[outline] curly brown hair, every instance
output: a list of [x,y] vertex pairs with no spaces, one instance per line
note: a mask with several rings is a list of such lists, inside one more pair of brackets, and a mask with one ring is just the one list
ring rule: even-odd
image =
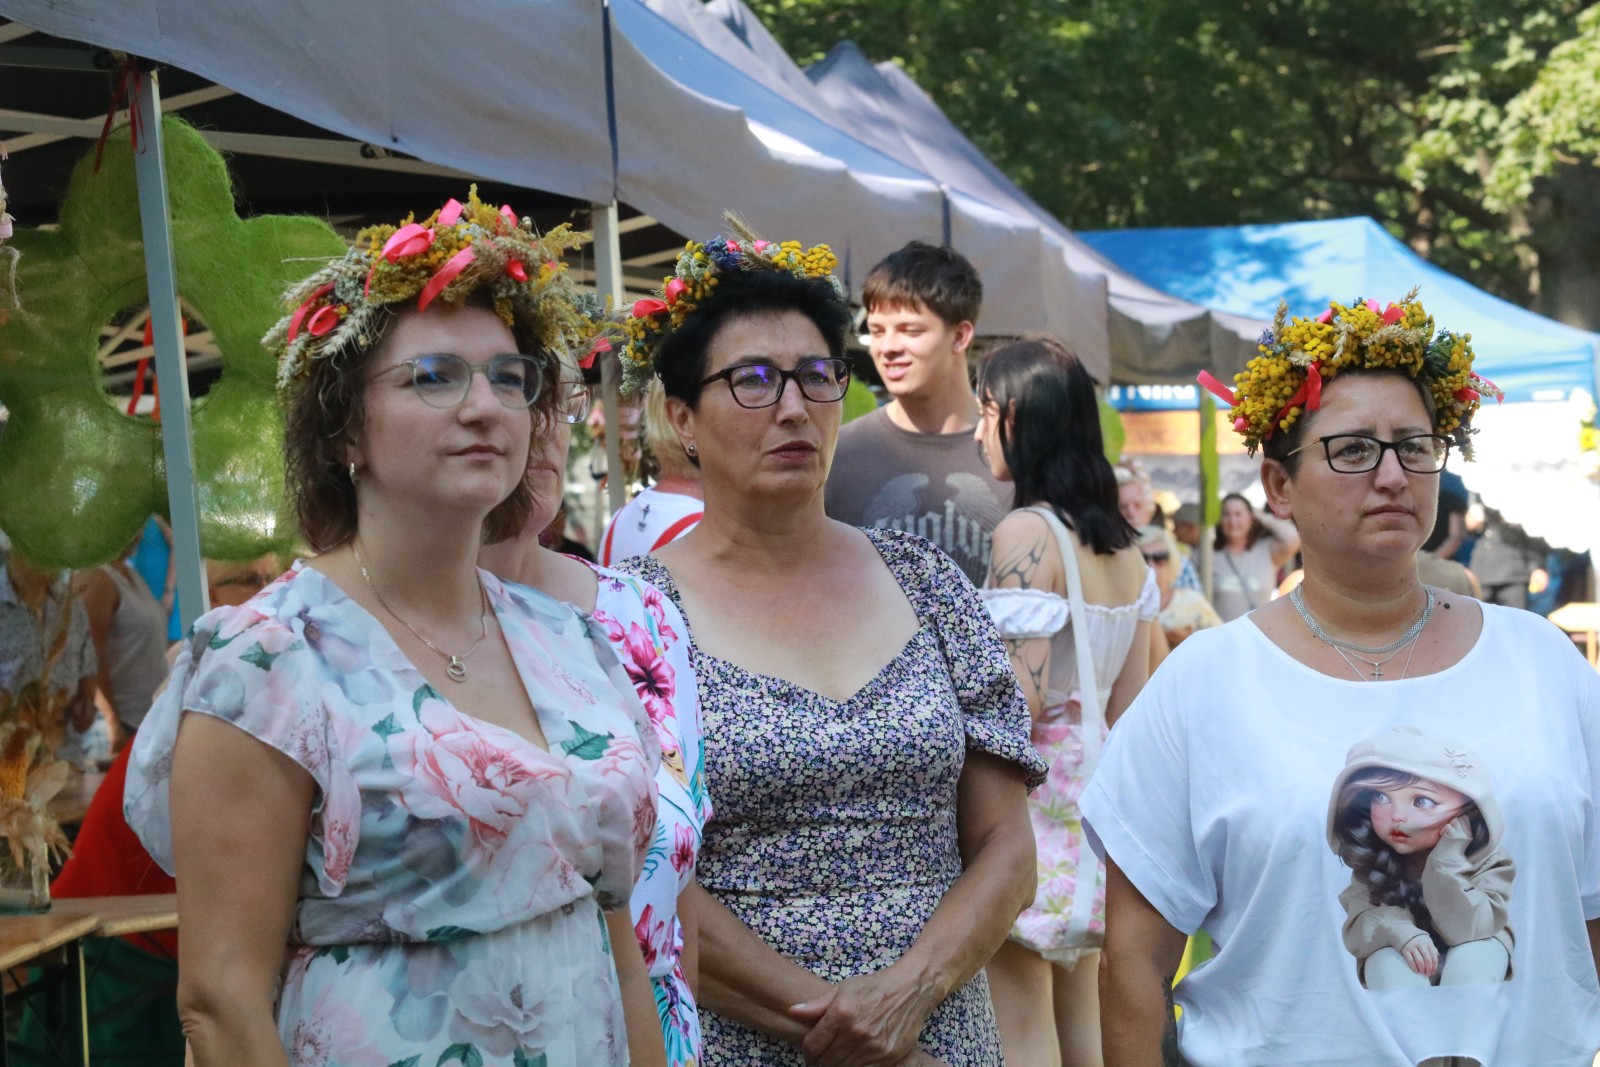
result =
[[[420,313],[404,307],[384,313],[372,334],[312,361],[307,372],[286,398],[284,445],[286,493],[302,538],[311,549],[321,554],[350,542],[357,533],[356,491],[342,456],[346,442],[363,426],[366,369],[401,315]],[[542,350],[536,323],[518,321],[510,327],[521,351],[540,359],[545,377],[531,414],[534,434],[550,426],[559,389],[560,361]],[[505,540],[520,532],[531,514],[534,496],[525,475],[510,495],[487,514],[482,534],[486,545]],[[476,293],[465,305],[492,309],[486,293],[480,300]]]

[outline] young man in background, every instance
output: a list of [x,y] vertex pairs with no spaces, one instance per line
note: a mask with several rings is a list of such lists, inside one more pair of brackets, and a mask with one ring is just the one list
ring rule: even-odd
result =
[[954,560],[974,584],[982,585],[989,565],[991,531],[1010,508],[1011,487],[994,479],[971,436],[979,414],[968,369],[968,355],[982,301],[982,283],[972,264],[952,248],[914,241],[882,260],[868,276],[864,285],[870,355],[891,402],[843,427],[825,495],[829,516],[852,525],[903,530],[925,536]]

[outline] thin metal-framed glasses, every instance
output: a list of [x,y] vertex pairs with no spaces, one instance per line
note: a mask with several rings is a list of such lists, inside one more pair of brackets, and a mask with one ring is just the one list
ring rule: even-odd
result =
[[566,382],[559,387],[559,393],[556,405],[556,413],[559,418],[569,424],[578,424],[586,419],[592,407],[593,395],[591,388],[585,382]]
[[791,372],[765,363],[737,364],[707,377],[699,383],[702,388],[716,380],[726,381],[735,402],[744,408],[763,408],[778,403],[788,381],[793,379],[806,399],[818,403],[840,402],[847,391],[852,374],[848,360],[828,357],[808,360],[801,363]]
[[1390,442],[1363,434],[1341,434],[1322,437],[1290,452],[1290,457],[1319,445],[1323,447],[1328,465],[1334,472],[1356,474],[1372,471],[1379,466],[1386,451],[1393,450],[1401,467],[1408,472],[1423,474],[1438,474],[1445,468],[1451,443],[1450,437],[1434,434],[1417,435]]
[[402,361],[374,376],[379,376],[401,367],[410,368],[412,387],[420,399],[429,406],[441,409],[453,408],[465,400],[470,391],[473,375],[480,372],[489,383],[492,393],[503,406],[510,409],[528,408],[535,403],[542,389],[543,373],[540,361],[524,354],[498,354],[483,364],[473,364],[453,354],[432,354]]

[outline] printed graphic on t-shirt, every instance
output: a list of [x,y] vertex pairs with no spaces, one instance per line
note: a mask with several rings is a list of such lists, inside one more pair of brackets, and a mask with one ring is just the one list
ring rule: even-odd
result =
[[1343,943],[1354,959],[1361,984],[1370,991],[1498,983],[1511,979],[1514,935],[1507,919],[1516,867],[1501,840],[1505,824],[1484,762],[1468,748],[1406,726],[1357,742],[1333,786],[1328,819],[1329,845],[1351,872],[1351,881],[1338,897],[1344,911]]
[[985,576],[991,551],[991,532],[1006,511],[982,477],[960,471],[946,474],[943,486],[935,487],[926,473],[912,472],[889,479],[870,499],[862,517],[864,526],[910,532],[930,540],[955,561],[975,584],[981,584]]

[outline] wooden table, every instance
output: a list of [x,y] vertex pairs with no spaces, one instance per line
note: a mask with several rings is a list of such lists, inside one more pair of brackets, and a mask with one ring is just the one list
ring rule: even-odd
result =
[[1548,617],[1551,622],[1570,634],[1584,636],[1587,656],[1591,665],[1600,666],[1600,616],[1600,603],[1586,602],[1572,602],[1553,611]]
[[109,938],[176,928],[178,924],[176,893],[133,896],[68,898],[53,900],[50,915],[86,917],[94,921],[94,927],[85,936]]
[[[36,961],[58,949],[65,951],[65,972],[59,984],[43,991],[44,1006],[41,1011],[48,1032],[63,1034],[67,1064],[89,1065],[87,1003],[81,941],[99,926],[99,919],[89,914],[58,913],[53,910],[42,914],[0,916],[0,970],[8,970]],[[0,1040],[0,1065],[7,1064],[9,1057],[4,1042]],[[6,990],[0,984],[0,1018],[4,1017]]]
[[93,914],[75,913],[60,913],[54,907],[49,913],[0,916],[0,970],[7,970],[32,961],[56,948],[69,944],[91,934],[99,925],[99,921]]
[[[67,898],[53,900],[50,911],[38,915],[0,915],[0,972],[40,959],[56,949],[66,949],[66,973],[61,984],[65,996],[45,996],[45,1014],[52,1019],[51,1031],[66,1034],[68,1063],[89,1065],[89,1054],[86,980],[81,943],[87,937],[108,938],[176,928],[178,923],[175,893],[140,896]],[[0,1067],[9,1062],[5,1042],[0,1037]],[[5,991],[0,988],[0,1019],[4,1013]]]

